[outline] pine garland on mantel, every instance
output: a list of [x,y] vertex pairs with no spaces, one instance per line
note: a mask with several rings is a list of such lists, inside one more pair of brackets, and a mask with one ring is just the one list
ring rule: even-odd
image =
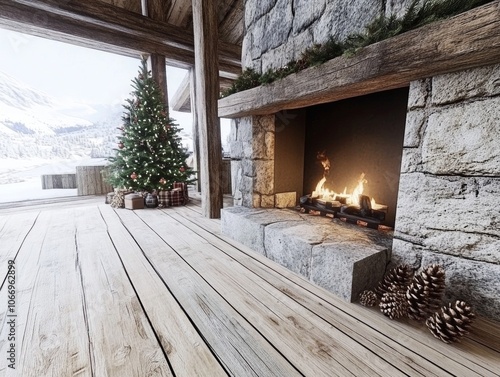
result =
[[403,17],[397,18],[394,14],[388,17],[380,16],[365,27],[365,32],[351,35],[344,41],[339,41],[332,37],[322,44],[316,44],[306,49],[298,60],[290,62],[284,66],[277,69],[271,69],[261,74],[252,69],[245,69],[230,87],[221,93],[221,99],[232,94],[277,81],[289,75],[313,66],[317,66],[342,55],[353,56],[359,49],[439,20],[454,16],[496,0],[422,0],[414,0],[407,9]]

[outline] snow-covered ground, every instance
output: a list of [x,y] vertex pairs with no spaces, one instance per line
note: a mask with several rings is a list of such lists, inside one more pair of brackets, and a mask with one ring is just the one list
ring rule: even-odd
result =
[[0,203],[23,201],[27,200],[52,198],[73,196],[77,195],[77,189],[49,189],[43,190],[42,185],[41,176],[45,174],[58,174],[75,173],[76,166],[83,165],[87,166],[92,165],[100,165],[105,164],[106,159],[89,159],[55,160],[33,159],[26,160],[17,159],[0,159]]

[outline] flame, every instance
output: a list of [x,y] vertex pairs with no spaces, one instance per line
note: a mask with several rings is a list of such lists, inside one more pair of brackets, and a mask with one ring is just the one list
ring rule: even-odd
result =
[[[346,203],[352,205],[359,205],[359,196],[363,194],[364,188],[364,184],[368,182],[365,178],[365,173],[362,173],[359,178],[357,184],[351,194],[347,194],[347,187],[345,187],[343,193],[337,193],[334,191],[325,188],[324,185],[326,182],[326,177],[324,176],[317,184],[315,189],[312,194],[312,197],[322,199],[328,201],[334,201],[337,197],[341,197],[346,198]],[[371,203],[374,203],[373,198]]]
[[351,204],[359,206],[359,196],[363,194],[364,188],[364,183],[367,183],[367,180],[363,177],[365,177],[365,173],[361,173],[360,178],[359,177],[357,186],[354,189],[351,195],[350,200]]

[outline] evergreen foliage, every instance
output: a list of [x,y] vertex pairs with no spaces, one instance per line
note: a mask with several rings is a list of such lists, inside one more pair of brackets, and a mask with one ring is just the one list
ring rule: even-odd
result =
[[339,41],[332,37],[324,44],[316,44],[306,49],[297,61],[292,61],[283,67],[276,69],[271,69],[260,75],[252,69],[245,70],[232,85],[232,86],[221,93],[221,97],[226,97],[235,93],[262,85],[268,84],[309,67],[315,66],[342,55],[351,56],[360,49],[367,46],[445,18],[451,17],[487,3],[494,0],[414,0],[408,7],[404,15],[399,18],[394,15],[388,17],[380,16],[366,26],[364,32],[351,35],[344,41]]
[[187,153],[181,144],[181,139],[178,135],[179,131],[178,127],[168,115],[164,103],[162,94],[147,68],[147,61],[143,60],[138,76],[132,80],[132,86],[134,90],[124,106],[125,110],[122,118],[123,126],[119,128],[122,132],[119,138],[118,148],[115,156],[109,159],[111,163],[109,167],[108,180],[116,188],[129,189],[137,191],[170,190],[175,182],[193,182],[192,176],[193,170],[186,165]]

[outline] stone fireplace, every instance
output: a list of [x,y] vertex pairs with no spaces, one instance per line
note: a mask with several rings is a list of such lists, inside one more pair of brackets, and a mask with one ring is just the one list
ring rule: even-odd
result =
[[[456,69],[450,73],[440,73],[413,81],[407,86],[327,103],[320,102],[304,107],[279,111],[272,114],[244,116],[233,120],[230,138],[234,208],[222,214],[223,231],[238,239],[245,237],[245,244],[349,300],[354,300],[355,293],[380,279],[380,271],[394,264],[407,263],[418,269],[432,263],[440,263],[445,267],[447,284],[446,299],[466,299],[482,314],[492,318],[500,317],[500,169],[500,65],[499,61],[472,68]],[[282,64],[298,55],[298,46],[321,42],[324,25],[335,25],[334,32],[344,35],[365,24],[381,9],[387,13],[390,7],[400,12],[405,2],[357,1],[354,9],[335,10],[332,2],[270,1],[267,8],[252,0],[246,2],[246,34],[243,59],[246,66],[262,71]],[[284,209],[298,206],[300,198],[312,192],[325,169],[318,161],[317,154],[324,151],[331,163],[328,183],[340,192],[361,173],[365,173],[367,195],[388,206],[387,225],[393,228],[393,232],[369,229],[314,215],[308,220],[296,210]],[[334,290],[346,279],[340,269],[363,275],[372,273],[372,279],[347,282],[354,287],[349,293]],[[270,39],[263,43],[264,24],[277,29]],[[238,215],[250,221],[231,227]],[[341,253],[324,253],[330,247]],[[308,252],[299,258],[300,249]]]

